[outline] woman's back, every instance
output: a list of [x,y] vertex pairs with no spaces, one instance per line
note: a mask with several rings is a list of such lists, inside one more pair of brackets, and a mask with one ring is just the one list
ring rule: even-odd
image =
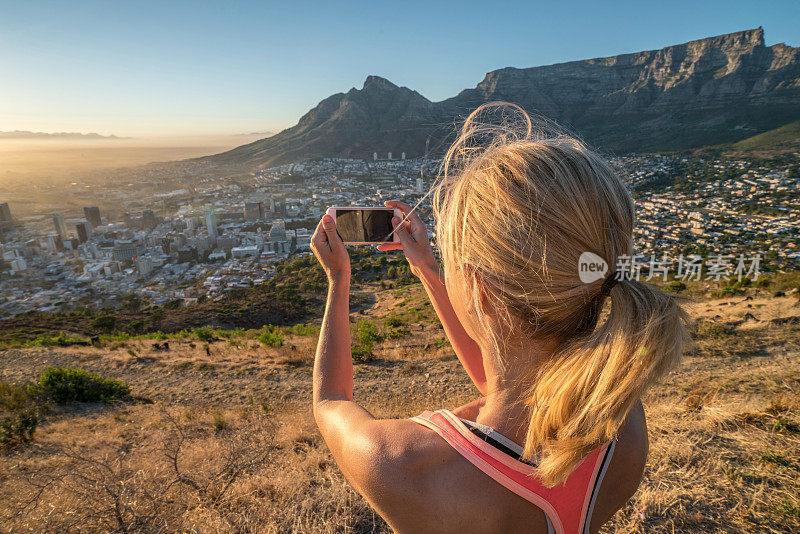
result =
[[[548,532],[548,523],[553,524],[551,532],[570,534],[574,532],[594,532],[626,502],[638,487],[644,467],[647,453],[647,436],[643,410],[639,404],[630,414],[615,443],[606,468],[597,486],[595,499],[591,506],[589,530],[578,530],[574,524],[583,522],[589,514],[589,501],[595,488],[594,477],[585,489],[571,497],[579,499],[579,514],[564,516],[564,501],[553,497],[563,496],[565,492],[557,486],[550,494],[540,491],[542,502],[552,501],[549,522],[543,509],[549,505],[519,495],[488,474],[450,444],[438,433],[417,421],[398,421],[394,443],[397,448],[385,457],[394,459],[376,465],[361,491],[397,532],[483,533]],[[592,457],[589,472],[600,479],[603,458]],[[519,462],[508,455],[509,466]],[[493,455],[506,455],[497,448]],[[434,420],[443,423],[443,417],[434,416]],[[531,487],[536,488],[537,484],[534,478]],[[493,468],[484,466],[489,473]]]

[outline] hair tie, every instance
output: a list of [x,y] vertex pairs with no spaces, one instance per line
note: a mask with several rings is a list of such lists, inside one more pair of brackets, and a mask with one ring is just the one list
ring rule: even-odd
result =
[[618,283],[621,277],[620,275],[620,271],[617,270],[612,272],[604,281],[600,289],[600,295],[605,296],[610,296],[610,292],[614,286]]

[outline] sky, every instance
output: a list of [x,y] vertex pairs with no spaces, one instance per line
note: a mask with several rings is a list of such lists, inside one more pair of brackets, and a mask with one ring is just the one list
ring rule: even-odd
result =
[[488,71],[508,66],[527,67],[655,49],[700,38],[763,26],[767,45],[781,42],[800,47],[800,1],[755,2],[751,0],[646,2],[640,1],[503,2],[369,1],[307,2],[303,0],[213,2],[160,0],[127,2],[0,0],[0,131],[14,130],[95,132],[123,136],[222,135],[281,130],[292,125],[323,98],[362,85],[366,76],[375,73],[438,102],[478,83]]

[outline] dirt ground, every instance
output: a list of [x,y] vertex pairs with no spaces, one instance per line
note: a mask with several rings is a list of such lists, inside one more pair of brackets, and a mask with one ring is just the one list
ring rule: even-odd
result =
[[[205,343],[183,339],[168,339],[169,350],[154,347],[155,341],[129,341],[100,347],[0,349],[0,379],[20,384],[33,383],[47,366],[77,367],[129,383],[135,400],[119,404],[52,407],[43,417],[33,443],[0,453],[0,531],[5,532],[389,532],[388,528],[346,483],[316,430],[310,410],[311,370],[316,338],[287,335],[282,347],[268,348],[251,339]],[[674,371],[645,398],[651,449],[644,480],[634,499],[605,526],[602,532],[799,532],[800,524],[800,309],[793,298],[748,299],[740,297],[688,303],[692,317],[699,321],[696,344]],[[408,334],[377,344],[374,361],[355,365],[356,397],[379,417],[406,417],[427,409],[456,406],[477,396],[436,322],[423,320],[407,323]],[[352,315],[353,324],[415,308],[422,294],[401,295],[384,290],[370,309]]]

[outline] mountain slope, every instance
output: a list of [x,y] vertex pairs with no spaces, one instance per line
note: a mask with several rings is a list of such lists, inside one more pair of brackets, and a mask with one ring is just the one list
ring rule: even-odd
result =
[[794,121],[778,128],[744,139],[733,144],[731,148],[742,151],[767,150],[776,150],[789,149],[800,150],[800,121]]
[[437,121],[437,111],[434,104],[418,93],[407,88],[397,86],[387,80],[377,76],[368,76],[361,90],[353,88],[347,93],[339,93],[325,99],[300,119],[297,125],[271,137],[251,143],[213,157],[215,161],[226,163],[238,163],[245,161],[270,164],[324,156],[361,157],[377,152],[401,151],[398,146],[405,147],[410,154],[424,152],[426,137],[420,134]]
[[593,144],[610,151],[671,150],[738,141],[758,131],[766,131],[800,118],[800,50],[780,43],[766,48],[762,28],[702,39],[657,50],[522,69],[508,67],[488,73],[478,85],[442,102],[431,102],[418,93],[375,76],[368,77],[362,89],[330,96],[301,118],[297,125],[269,138],[208,158],[212,161],[265,166],[324,156],[369,157],[375,152],[406,152],[410,157],[441,151],[456,123],[482,102],[502,100],[517,103],[528,111],[552,119],[580,134]]

